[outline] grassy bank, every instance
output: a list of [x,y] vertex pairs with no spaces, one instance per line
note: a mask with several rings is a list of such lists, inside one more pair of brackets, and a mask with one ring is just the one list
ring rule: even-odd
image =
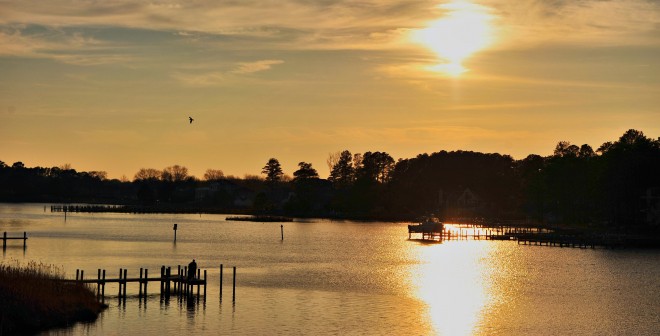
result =
[[43,330],[70,326],[77,322],[90,322],[95,320],[105,306],[98,302],[93,291],[85,285],[60,282],[63,277],[62,272],[52,266],[30,262],[27,266],[0,264],[0,334],[7,335],[36,333]]

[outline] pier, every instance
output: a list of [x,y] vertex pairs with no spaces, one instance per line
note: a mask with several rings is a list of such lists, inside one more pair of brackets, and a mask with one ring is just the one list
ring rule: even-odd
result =
[[516,241],[518,245],[579,248],[584,249],[589,248],[593,249],[598,248],[660,248],[660,239],[652,236],[646,236],[638,234],[626,234],[602,232],[598,233],[574,229],[550,228],[526,226],[518,226],[483,224],[447,224],[439,225],[427,223],[415,225],[408,225],[409,239],[413,239],[415,234],[422,239],[417,240],[432,242],[438,242],[456,240],[506,240]]
[[6,230],[3,234],[2,241],[3,239],[3,249],[6,249],[7,244],[7,240],[23,240],[23,248],[26,248],[26,243],[28,238],[26,232],[23,232],[23,236],[19,237],[8,237],[7,234]]
[[409,240],[413,238],[413,234],[421,234],[421,240],[428,241],[459,240],[514,240],[518,234],[536,234],[549,231],[547,229],[531,227],[519,227],[503,225],[495,226],[491,226],[484,224],[446,224],[430,222],[416,225],[408,225]]
[[[106,277],[106,269],[97,269],[96,278],[85,278],[84,270],[76,269],[76,279],[65,279],[60,281],[83,284],[96,284],[96,293],[97,297],[100,301],[104,301],[106,294],[105,288],[107,283],[118,283],[118,288],[117,297],[121,299],[127,298],[127,286],[131,283],[138,283],[138,298],[146,298],[148,294],[148,285],[152,282],[156,282],[160,284],[160,293],[161,297],[169,297],[170,295],[189,296],[195,295],[194,290],[196,285],[196,296],[200,297],[200,288],[203,288],[202,295],[206,298],[207,276],[207,270],[197,269],[197,274],[193,277],[188,277],[188,272],[187,267],[182,267],[179,265],[176,270],[176,275],[172,271],[172,267],[161,266],[160,275],[156,277],[149,277],[149,270],[144,268],[140,268],[139,277],[128,277],[128,269],[120,268],[118,273],[118,277],[114,278]],[[236,272],[236,267],[233,267],[233,283],[232,300],[235,300]],[[220,295],[222,298],[222,278],[223,266],[221,263],[220,268]]]

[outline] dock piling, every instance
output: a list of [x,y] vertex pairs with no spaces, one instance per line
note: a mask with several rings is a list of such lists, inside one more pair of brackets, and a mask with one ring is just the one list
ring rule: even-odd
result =
[[236,266],[234,266],[233,269],[233,279],[232,298],[232,302],[235,302],[235,294],[236,276]]

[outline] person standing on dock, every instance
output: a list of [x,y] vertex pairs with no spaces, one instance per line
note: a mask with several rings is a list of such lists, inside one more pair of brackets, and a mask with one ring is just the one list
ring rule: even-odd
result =
[[197,265],[195,261],[195,259],[194,258],[190,264],[189,262],[188,269],[188,280],[191,280],[195,278],[196,273],[197,269]]

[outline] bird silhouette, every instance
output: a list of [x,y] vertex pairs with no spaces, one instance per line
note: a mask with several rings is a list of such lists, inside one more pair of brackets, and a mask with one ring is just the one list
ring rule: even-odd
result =
[[194,120],[192,117],[189,117],[189,123],[191,124]]

